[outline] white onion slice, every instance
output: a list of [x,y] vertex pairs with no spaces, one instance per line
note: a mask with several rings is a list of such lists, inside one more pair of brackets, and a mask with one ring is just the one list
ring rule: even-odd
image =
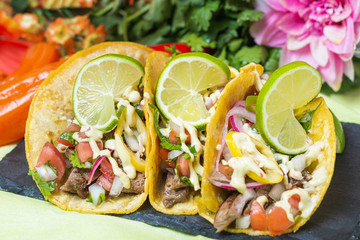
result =
[[89,192],[91,195],[91,199],[92,197],[93,203],[94,205],[98,205],[99,201],[100,194],[104,194],[105,196],[105,189],[96,183],[95,183],[90,186],[89,187]]
[[115,197],[119,196],[123,188],[123,184],[119,177],[115,176],[115,177],[112,184],[109,194],[110,196]]
[[170,129],[171,129],[177,133],[179,133],[181,129],[179,125],[178,125],[174,122],[172,120],[168,121],[171,123],[169,123],[170,125]]
[[249,227],[250,225],[250,215],[246,215],[244,216],[240,216],[240,217],[236,219],[236,228],[239,229],[245,229]]
[[54,180],[58,177],[57,176],[53,170],[52,168],[47,165],[44,164],[39,167],[36,167],[36,170],[39,174],[46,182]]
[[103,158],[104,160],[106,156],[104,155],[102,156],[101,156],[97,159],[92,168],[90,172],[90,174],[89,176],[88,183],[87,182],[88,186],[92,181],[92,179],[96,170],[100,165],[103,160]]
[[281,182],[282,183],[278,183],[273,186],[269,193],[269,195],[273,200],[278,201],[282,198],[281,197],[282,194],[286,189],[283,183]]
[[183,151],[179,150],[173,150],[169,152],[168,155],[168,159],[172,159],[176,157],[177,157],[183,153]]
[[140,146],[138,141],[135,135],[128,135],[125,131],[124,134],[125,140],[130,149],[134,152],[138,152],[140,150]]
[[301,155],[297,155],[291,159],[291,161],[293,165],[295,170],[300,172],[304,170],[305,169],[307,164],[306,163],[306,159],[305,154],[299,154]]

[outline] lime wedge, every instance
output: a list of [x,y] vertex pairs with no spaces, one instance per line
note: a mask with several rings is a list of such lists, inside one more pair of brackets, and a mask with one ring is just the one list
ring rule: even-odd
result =
[[169,119],[175,118],[192,125],[199,129],[203,129],[206,125],[207,118],[209,117],[209,113],[205,105],[202,95],[207,89],[224,85],[230,80],[230,71],[227,65],[220,60],[212,56],[205,53],[199,53],[189,53],[181,54],[171,59],[164,68],[157,83],[155,96],[157,105],[164,116]]
[[135,90],[140,79],[144,74],[144,68],[138,61],[130,57],[116,54],[106,54],[91,61],[84,65],[78,74],[73,88],[72,101],[74,113],[75,117],[80,124],[86,126],[91,126],[102,131],[111,131],[116,125],[118,121],[115,106],[115,99],[123,96],[126,89],[132,86]]
[[287,154],[297,154],[303,152],[307,149],[307,135],[305,131],[294,115],[294,110],[305,105],[317,96],[321,90],[322,80],[320,74],[311,66],[303,62],[293,62],[276,70],[266,82],[259,94],[257,101],[256,112],[256,124],[263,138],[274,148],[278,151]]

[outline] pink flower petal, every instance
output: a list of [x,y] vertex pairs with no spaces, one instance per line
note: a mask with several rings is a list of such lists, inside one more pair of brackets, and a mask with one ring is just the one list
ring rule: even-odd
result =
[[346,32],[345,37],[341,43],[339,44],[337,44],[333,42],[330,40],[327,41],[326,45],[329,50],[335,53],[340,54],[344,54],[353,53],[355,47],[354,30],[354,24],[351,18],[347,18],[346,21]]
[[264,13],[270,12],[275,10],[270,6],[272,5],[267,4],[266,1],[262,0],[256,0],[254,4],[255,9],[256,9]]
[[344,62],[344,74],[352,81],[354,81],[354,67],[353,62],[350,58],[350,60]]
[[329,59],[329,55],[328,50],[326,47],[326,41],[321,37],[313,37],[311,41],[310,46],[311,53],[313,57],[320,67],[321,66],[325,66],[327,63]]
[[352,51],[351,53],[343,54],[338,54],[338,55],[343,61],[347,61],[351,59],[352,59],[354,53]]
[[287,13],[289,14],[285,14],[276,24],[277,27],[281,30],[285,32],[289,35],[299,36],[300,35],[304,33],[306,29],[305,21],[301,18],[299,17],[298,13]]
[[356,43],[359,43],[360,41],[360,22],[358,22],[354,24],[354,27],[355,37],[356,35],[355,39]]
[[287,41],[287,46],[288,50],[294,51],[292,50],[298,50],[310,44],[312,37],[312,35],[309,35],[305,38],[300,40],[299,41],[297,37],[292,36],[288,36]]
[[343,61],[335,54],[331,52],[329,52],[329,59],[328,64],[324,67],[319,67],[319,71],[324,79],[334,91],[338,91],[339,90],[341,85],[344,67]]
[[360,20],[360,1],[358,0],[349,0],[349,2],[352,8],[352,17],[355,23],[356,22]]
[[303,3],[301,0],[278,0],[284,8],[292,12],[298,12],[298,11],[303,9],[307,7],[308,5]]
[[338,15],[337,13],[331,16],[331,20],[334,22],[338,22],[342,21],[351,15],[352,11],[352,8],[348,1],[344,1],[346,2],[343,4],[344,7]]
[[279,0],[261,0],[259,1],[263,3],[260,4],[264,4],[264,2],[268,4],[272,8],[275,10],[285,12],[287,12],[287,9],[283,7],[283,6],[280,2]]
[[281,48],[285,46],[286,42],[286,34],[278,29],[276,28],[275,23],[282,17],[283,13],[273,11],[275,12],[270,12],[265,14],[264,18],[259,21],[255,22],[250,28],[250,33],[254,39],[257,44],[262,45],[266,45],[268,46]]
[[344,40],[346,32],[346,26],[343,24],[332,24],[334,25],[329,25],[325,26],[323,32],[326,37],[332,42],[336,44],[339,44]]
[[279,65],[282,66],[288,63],[295,61],[302,61],[306,62],[315,68],[318,68],[318,64],[317,63],[313,58],[309,46],[307,46],[303,48],[295,51],[291,51],[285,48],[286,49],[283,49],[279,62]]

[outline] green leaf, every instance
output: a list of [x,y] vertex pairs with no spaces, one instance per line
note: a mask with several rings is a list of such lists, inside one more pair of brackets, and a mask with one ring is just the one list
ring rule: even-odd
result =
[[39,186],[40,190],[44,196],[50,196],[52,191],[56,190],[55,189],[55,185],[54,181],[52,181],[46,182],[39,174],[36,170],[29,170],[28,175],[30,175],[34,177],[35,181],[36,181],[38,186]]
[[83,163],[81,163],[78,157],[77,152],[75,149],[74,151],[69,157],[70,162],[73,167],[82,168],[91,168],[92,166],[92,164],[87,166]]
[[245,22],[254,22],[259,20],[263,18],[264,14],[264,13],[258,10],[254,9],[247,9],[242,11],[241,11],[237,19],[238,23],[243,24]]
[[313,110],[306,113],[301,117],[299,121],[305,130],[307,134],[309,132],[311,128],[312,120],[313,115],[320,105],[321,103],[316,107],[317,108]]
[[150,8],[148,12],[144,15],[144,20],[146,20],[150,22],[160,23],[164,22],[168,19],[170,18],[172,11],[172,5],[170,1],[166,0],[152,0],[150,4]]
[[165,50],[170,51],[172,56],[173,57],[182,52],[180,52],[180,51],[176,49],[176,45],[175,44],[171,44],[173,45],[170,45],[170,47],[165,46]]
[[185,37],[180,40],[180,42],[185,43],[186,43],[190,46],[192,51],[203,51],[204,46],[205,47],[214,48],[216,47],[216,42],[212,42],[208,43],[209,42],[204,41],[202,37],[200,37],[193,33],[186,35]]
[[265,72],[270,73],[271,73],[277,69],[279,65],[279,61],[281,54],[281,52],[282,50],[278,48],[271,48],[269,52],[269,56],[264,65],[264,68]]
[[267,57],[267,52],[265,48],[261,46],[256,46],[250,47],[244,46],[236,53],[235,58],[239,60],[242,66],[253,62],[258,63],[264,63]]
[[63,132],[59,137],[61,139],[67,140],[68,141],[75,146],[77,143],[73,138],[73,134],[77,132],[75,131],[71,131],[67,132]]
[[201,7],[193,8],[191,10],[190,25],[189,27],[195,31],[199,32],[200,31],[206,31],[208,30],[210,25],[210,21],[212,17],[214,12],[218,10],[220,4],[219,1],[207,1],[206,4]]
[[22,13],[26,10],[29,5],[29,2],[28,1],[20,0],[11,0],[11,7],[13,8],[14,14],[18,13]]
[[333,112],[329,109],[333,117],[335,130],[336,138],[336,152],[340,154],[343,153],[345,146],[345,137],[342,125],[341,123]]

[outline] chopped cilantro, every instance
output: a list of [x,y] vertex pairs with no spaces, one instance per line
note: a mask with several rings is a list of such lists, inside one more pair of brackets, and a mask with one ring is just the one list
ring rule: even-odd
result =
[[181,176],[183,177],[180,177],[180,180],[190,186],[190,187],[194,187],[189,178],[185,176]]
[[67,132],[63,132],[59,137],[61,139],[63,139],[68,141],[75,146],[77,144],[75,140],[73,138],[73,134],[77,131],[71,131]]
[[29,170],[28,175],[30,175],[34,177],[35,181],[36,181],[38,186],[39,186],[40,190],[44,196],[50,196],[52,191],[56,190],[55,189],[55,185],[54,181],[52,181],[46,182],[39,174],[36,170]]
[[70,162],[73,167],[82,168],[91,168],[92,166],[92,164],[88,165],[84,164],[85,163],[80,163],[80,161],[77,154],[77,153],[76,149],[69,157]]
[[202,176],[201,175],[197,173],[197,175],[199,179],[200,183],[202,180]]
[[143,84],[143,77],[141,77],[137,86],[137,89],[141,96],[143,96],[143,89],[144,91]]
[[[98,205],[105,201],[105,195],[104,193],[100,193],[97,205]],[[91,195],[91,193],[89,193],[89,196],[87,200],[85,201],[93,203],[93,199]]]

